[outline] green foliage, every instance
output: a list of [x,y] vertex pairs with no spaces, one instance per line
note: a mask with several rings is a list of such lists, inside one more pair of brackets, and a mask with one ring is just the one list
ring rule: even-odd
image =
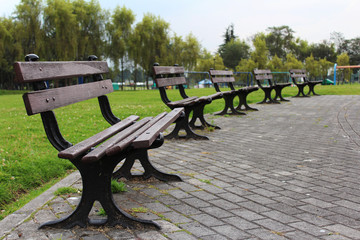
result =
[[111,182],[111,189],[112,193],[126,192],[127,191],[126,184],[123,182],[118,182],[117,180],[113,179]]
[[100,208],[98,214],[100,216],[107,216],[107,215],[106,211],[102,208]]
[[235,69],[236,67],[242,59],[248,59],[250,55],[250,46],[243,41],[239,40],[231,40],[231,41],[224,45],[219,49],[220,55],[222,58],[225,66],[230,69]]

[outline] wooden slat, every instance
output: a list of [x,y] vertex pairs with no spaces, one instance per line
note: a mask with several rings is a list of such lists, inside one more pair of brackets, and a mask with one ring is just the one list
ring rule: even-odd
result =
[[153,67],[155,75],[166,74],[180,74],[184,73],[184,68],[181,66],[155,66]]
[[132,144],[132,142],[144,132],[167,114],[166,112],[163,113],[158,115],[152,119],[145,125],[121,141],[116,144],[112,147],[107,149],[106,151],[106,155],[111,156],[123,150]]
[[258,80],[265,80],[270,79],[270,80],[274,77],[270,74],[268,75],[255,75],[255,79]]
[[186,85],[187,83],[185,77],[171,77],[167,78],[156,78],[155,81],[157,85],[157,87],[173,86],[176,85]]
[[234,77],[212,77],[211,80],[213,83],[222,83],[235,82],[235,81]]
[[100,143],[107,139],[131,125],[137,120],[138,120],[140,116],[132,115],[127,118],[117,123],[97,134],[77,144],[58,153],[58,158],[70,159],[70,160],[74,159]]
[[162,132],[172,123],[177,119],[184,110],[184,108],[176,108],[169,113],[164,117],[162,118],[157,122],[150,128],[143,133],[133,141],[132,146],[135,148],[146,148],[150,147],[155,140],[161,132]]
[[173,101],[166,104],[169,106],[174,106],[172,107],[176,106],[181,107],[186,106],[190,104],[192,104],[198,101],[198,97],[194,96],[195,97],[191,97],[176,101]]
[[306,73],[306,70],[302,69],[290,69],[289,72],[292,73]]
[[59,88],[38,91],[26,93],[23,96],[23,97],[28,115],[31,115],[50,110],[64,106],[81,101],[104,95],[113,92],[112,81],[110,80],[103,80],[103,81],[88,83]]
[[209,70],[210,75],[221,76],[232,76],[233,74],[233,72],[232,71],[224,70]]
[[291,77],[294,78],[302,78],[306,77],[306,74],[291,74]]
[[70,62],[17,62],[14,64],[15,74],[15,81],[22,83],[34,82],[38,81],[56,79],[61,79],[97,74],[101,74],[109,72],[107,62],[103,61],[72,61]]
[[140,128],[142,127],[152,119],[151,117],[146,117],[135,123],[129,127],[125,129],[116,135],[112,138],[102,144],[86,155],[82,158],[82,161],[87,163],[97,161],[101,159],[102,157],[106,155],[106,150],[119,142],[123,140],[136,131]]
[[271,74],[271,70],[267,69],[255,69],[254,72],[256,74]]

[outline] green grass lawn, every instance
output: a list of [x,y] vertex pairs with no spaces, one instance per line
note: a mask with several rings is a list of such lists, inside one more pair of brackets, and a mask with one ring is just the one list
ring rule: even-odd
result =
[[[69,161],[57,158],[57,152],[51,145],[47,139],[42,126],[40,115],[27,116],[22,99],[22,93],[11,91],[0,91],[0,111],[2,116],[0,120],[0,210],[1,208],[0,219],[19,208],[27,202],[38,195],[75,168]],[[69,142],[76,143],[91,136],[108,127],[110,125],[102,118],[96,98],[84,102],[55,110],[58,122],[63,135]],[[139,91],[117,91],[108,95],[114,114],[122,119],[134,114],[142,117],[153,116],[164,111],[170,111],[160,99],[158,90],[143,90]],[[358,95],[360,91],[360,84],[331,86],[316,86],[315,91],[320,94],[343,95]],[[203,89],[187,89],[188,96],[202,96],[214,93],[214,88],[205,88]],[[224,104],[223,100],[216,100],[205,108],[206,114],[222,110]],[[264,93],[260,90],[249,94],[248,103],[256,103],[263,99]],[[284,89],[283,96],[288,97],[296,95],[297,87],[289,87]],[[170,99],[175,100],[180,99],[177,90],[170,90]]]

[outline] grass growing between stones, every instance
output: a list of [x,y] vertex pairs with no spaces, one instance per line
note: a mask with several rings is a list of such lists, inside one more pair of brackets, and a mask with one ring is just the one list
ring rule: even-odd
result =
[[[75,169],[70,161],[57,158],[57,151],[50,144],[44,132],[42,123],[39,115],[27,116],[22,98],[22,92],[0,90],[0,110],[2,115],[0,123],[0,220],[10,213],[16,210],[47,189],[59,179]],[[73,143],[77,143],[110,126],[102,117],[96,98],[55,110],[60,129],[65,139]],[[112,109],[115,115],[122,119],[132,115],[138,115],[142,118],[148,116],[153,116],[169,110],[161,100],[158,90],[143,90],[139,91],[117,91],[108,95]],[[328,86],[316,86],[314,91],[321,95],[360,95],[360,84]],[[214,88],[205,88],[203,89],[187,89],[187,95],[192,96],[203,96],[215,93]],[[205,113],[210,113],[221,111],[224,105],[224,100],[216,100],[205,107]],[[262,89],[248,95],[248,103],[253,104],[262,100],[264,95]],[[297,94],[297,87],[288,87],[283,90],[283,97],[288,98]],[[177,90],[172,90],[168,93],[170,99],[174,101],[181,99]],[[234,99],[236,105],[239,99]]]

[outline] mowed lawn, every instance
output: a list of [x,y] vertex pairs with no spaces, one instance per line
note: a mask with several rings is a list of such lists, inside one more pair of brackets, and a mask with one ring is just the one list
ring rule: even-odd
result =
[[[22,93],[16,92],[0,91],[0,98],[0,176],[0,219],[19,208],[27,202],[44,191],[57,181],[75,169],[69,161],[57,158],[57,152],[48,141],[43,128],[40,115],[27,116],[22,99]],[[96,98],[85,102],[54,110],[63,135],[69,142],[76,143],[95,134],[110,126],[102,117]],[[158,90],[143,90],[139,91],[117,91],[108,95],[114,114],[122,119],[132,115],[137,115],[141,117],[152,116],[169,110],[161,100]],[[315,91],[320,94],[339,95],[358,95],[360,91],[360,84],[329,86],[316,86]],[[187,89],[188,96],[202,96],[211,94],[215,92],[214,88],[207,88],[203,89]],[[224,100],[216,100],[205,108],[206,113],[211,113],[222,110],[224,104]],[[264,95],[262,89],[248,95],[248,103],[253,104],[262,100]],[[289,87],[284,89],[283,96],[288,97],[296,95],[297,87]],[[175,100],[181,99],[177,90],[170,90],[170,99]]]

